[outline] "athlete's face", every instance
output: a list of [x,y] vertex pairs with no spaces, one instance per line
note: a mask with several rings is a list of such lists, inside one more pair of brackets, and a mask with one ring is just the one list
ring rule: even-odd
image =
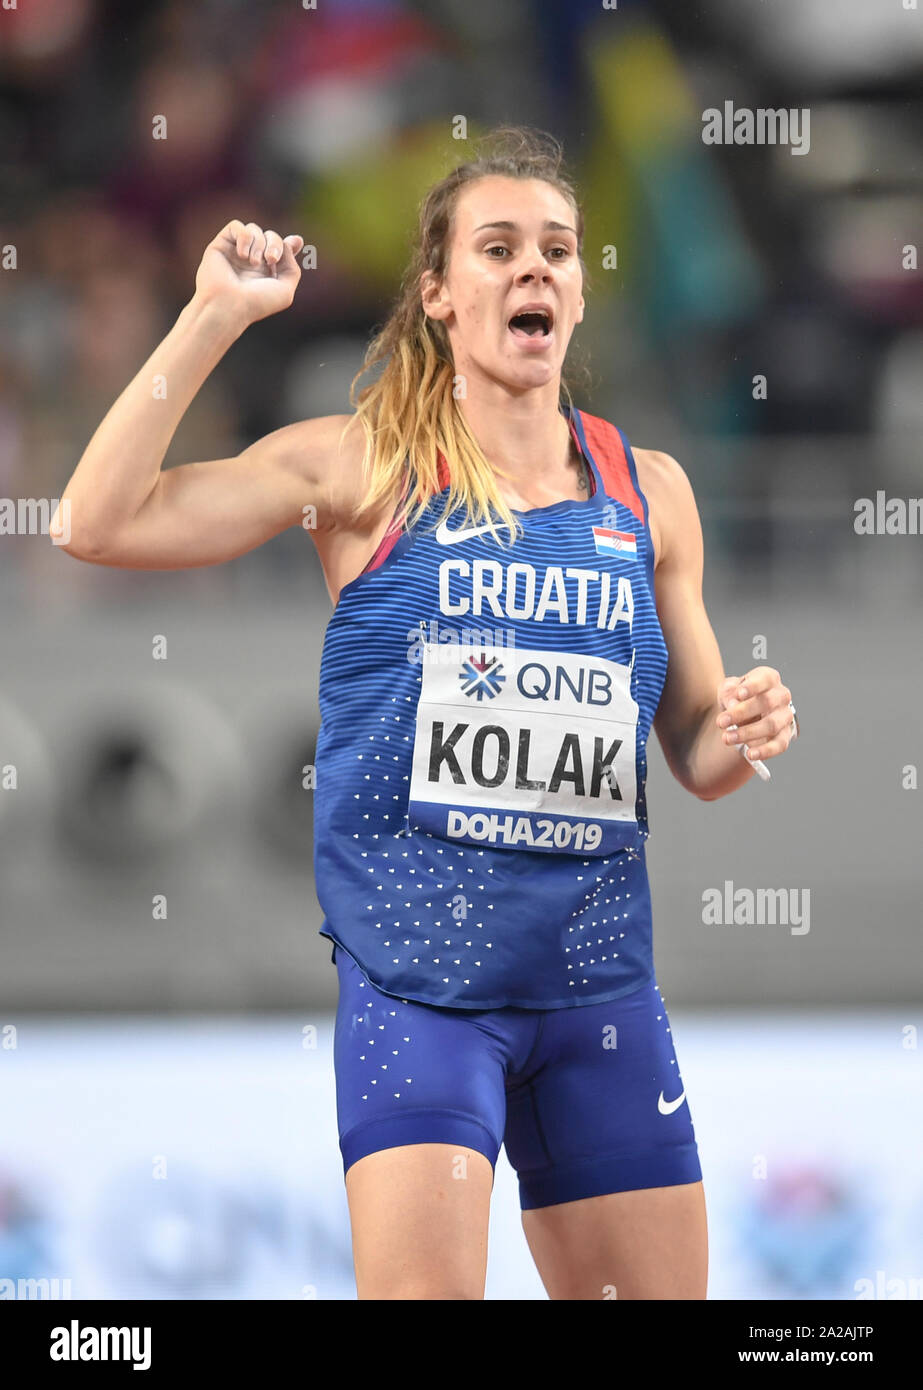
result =
[[[575,213],[564,195],[542,180],[489,176],[468,185],[458,197],[446,274],[441,284],[428,274],[423,281],[423,308],[433,318],[443,320],[450,340],[457,375],[468,377],[483,375],[520,390],[543,386],[559,377],[574,326],[583,319],[582,270],[578,254]],[[522,310],[542,306],[545,317],[515,321]]]

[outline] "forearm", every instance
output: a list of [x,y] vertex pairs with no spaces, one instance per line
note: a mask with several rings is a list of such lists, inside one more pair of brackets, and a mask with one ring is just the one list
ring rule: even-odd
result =
[[682,780],[683,785],[701,799],[714,800],[733,792],[752,779],[755,774],[746,757],[737,752],[737,745],[726,745],[723,739],[723,731],[715,725],[719,706],[713,705],[702,712],[699,722],[695,724],[687,744]]
[[247,325],[226,309],[194,296],[179,314],[176,323],[114,403],[94,433],[64,491],[60,503],[69,503],[67,516],[53,519],[51,533],[68,527],[71,535],[104,538],[132,519],[155,488],[165,456],[180,421],[207,377]]

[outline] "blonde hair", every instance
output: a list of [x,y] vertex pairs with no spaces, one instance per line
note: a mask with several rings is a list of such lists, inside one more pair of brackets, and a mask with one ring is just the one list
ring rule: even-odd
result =
[[[398,511],[399,523],[413,525],[439,490],[437,449],[450,461],[449,495],[442,520],[464,505],[470,524],[488,523],[500,545],[495,518],[510,529],[511,542],[517,536],[517,520],[499,492],[494,471],[468,427],[453,394],[455,371],[449,338],[443,323],[425,315],[421,301],[421,278],[428,269],[441,279],[446,272],[456,203],[461,189],[478,179],[493,175],[541,180],[554,186],[570,204],[576,216],[578,254],[586,281],[586,268],[582,259],[584,217],[569,177],[562,171],[563,149],[554,136],[522,126],[501,126],[479,141],[476,157],[458,166],[430,189],[422,201],[412,255],[391,313],[367,348],[363,365],[351,383],[349,399],[355,410],[343,432],[359,421],[367,437],[362,467],[364,487],[354,515],[357,519],[403,488],[403,500]],[[379,377],[356,394],[357,384],[366,373],[383,363]],[[562,372],[561,395],[569,408],[574,408],[570,390]]]

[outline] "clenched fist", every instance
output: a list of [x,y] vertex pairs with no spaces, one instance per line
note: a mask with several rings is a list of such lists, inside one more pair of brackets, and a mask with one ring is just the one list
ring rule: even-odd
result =
[[744,755],[750,762],[776,757],[785,751],[797,735],[797,725],[789,688],[783,684],[779,670],[763,666],[751,669],[742,677],[726,677],[716,689],[719,711],[715,723],[722,730],[724,743],[748,749]]
[[220,306],[249,324],[288,308],[291,304],[302,272],[295,257],[305,243],[298,233],[283,237],[273,230],[263,231],[257,224],[231,220],[207,247],[196,274],[196,294],[200,299]]

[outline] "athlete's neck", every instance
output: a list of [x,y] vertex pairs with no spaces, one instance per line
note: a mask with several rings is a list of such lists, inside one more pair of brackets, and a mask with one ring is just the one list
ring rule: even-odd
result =
[[506,402],[498,406],[466,400],[458,402],[465,420],[489,462],[498,473],[500,482],[520,496],[527,496],[530,489],[545,492],[559,490],[565,492],[584,483],[580,452],[575,445],[568,420],[556,404],[537,410]]

